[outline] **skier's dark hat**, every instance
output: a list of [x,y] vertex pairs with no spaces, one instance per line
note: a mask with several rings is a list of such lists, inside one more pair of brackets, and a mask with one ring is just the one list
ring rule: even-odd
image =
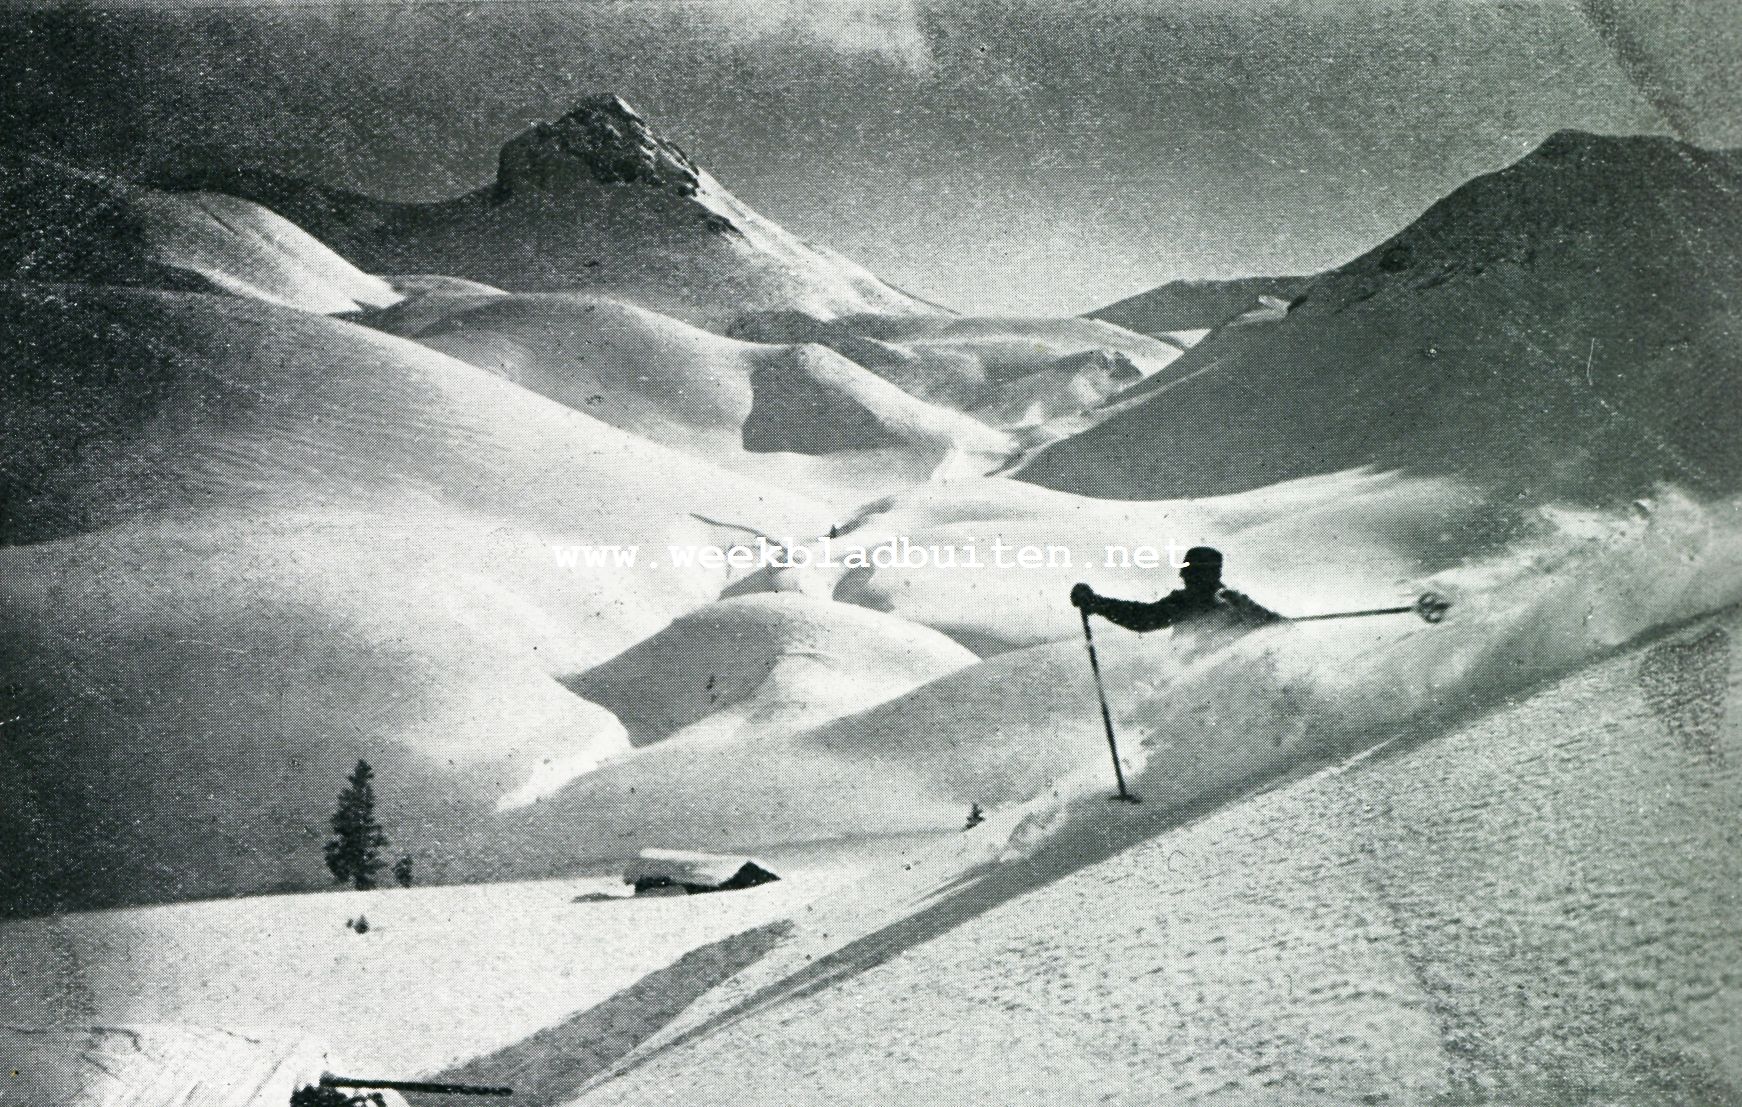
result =
[[1223,562],[1223,556],[1218,550],[1205,546],[1195,546],[1185,551],[1184,560],[1186,566],[1220,567]]

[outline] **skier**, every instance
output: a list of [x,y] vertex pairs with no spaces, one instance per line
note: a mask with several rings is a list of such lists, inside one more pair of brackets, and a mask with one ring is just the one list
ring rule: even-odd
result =
[[1153,602],[1114,599],[1097,594],[1087,583],[1079,583],[1072,588],[1069,601],[1087,615],[1098,615],[1129,630],[1146,632],[1181,624],[1207,622],[1226,627],[1255,627],[1284,619],[1241,593],[1221,586],[1223,557],[1218,550],[1198,545],[1187,550],[1180,576],[1184,586]]
[[[1185,586],[1154,602],[1120,600],[1098,595],[1087,583],[1077,583],[1070,592],[1070,601],[1080,611],[1087,650],[1118,789],[1113,799],[1141,804],[1141,797],[1129,790],[1118,752],[1116,735],[1089,619],[1094,614],[1134,631],[1143,632],[1179,625],[1215,626],[1228,629],[1248,629],[1290,619],[1260,605],[1240,593],[1221,586],[1222,554],[1213,548],[1200,546],[1187,550],[1180,576]],[[1429,591],[1408,605],[1294,617],[1297,622],[1396,614],[1412,612],[1431,625],[1443,620],[1452,603]]]

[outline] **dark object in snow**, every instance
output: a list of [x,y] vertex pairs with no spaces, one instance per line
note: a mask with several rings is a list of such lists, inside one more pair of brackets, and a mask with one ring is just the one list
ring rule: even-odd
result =
[[745,861],[728,879],[717,883],[703,883],[682,881],[666,874],[652,873],[636,877],[633,882],[636,896],[691,894],[703,894],[746,889],[779,880],[778,876],[752,861]]
[[977,802],[972,804],[964,827],[964,831],[972,829],[984,822],[984,813],[982,807]]
[[379,1093],[357,1094],[349,1095],[323,1083],[319,1085],[308,1085],[293,1091],[289,1103],[291,1107],[367,1107],[372,1104],[380,1107],[386,1102]]
[[[427,1094],[496,1097],[513,1096],[513,1087],[472,1085],[453,1083],[383,1080],[340,1076],[326,1074],[321,1077],[320,1089],[331,1091],[341,1088],[366,1088]],[[339,1102],[349,1103],[367,1099],[380,1102],[379,1095],[353,1097]]]
[[687,894],[687,888],[669,876],[663,875],[648,875],[637,878],[634,882],[634,894],[638,896],[666,895]]
[[414,865],[414,859],[408,854],[401,857],[393,866],[392,875],[401,888],[409,888],[413,885]]
[[702,889],[708,891],[727,891],[744,889],[780,880],[777,875],[755,863],[747,861],[730,879],[711,889]]
[[360,915],[353,919],[347,919],[346,924],[347,928],[352,930],[358,934],[364,934],[371,928],[365,916]]

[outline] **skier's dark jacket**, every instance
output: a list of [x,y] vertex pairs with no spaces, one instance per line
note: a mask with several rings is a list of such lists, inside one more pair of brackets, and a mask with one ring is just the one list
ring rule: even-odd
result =
[[1281,620],[1283,617],[1258,604],[1243,594],[1228,588],[1218,588],[1213,591],[1202,589],[1179,589],[1154,602],[1123,600],[1093,594],[1085,610],[1130,630],[1148,632],[1179,624],[1205,622],[1226,627],[1252,627]]

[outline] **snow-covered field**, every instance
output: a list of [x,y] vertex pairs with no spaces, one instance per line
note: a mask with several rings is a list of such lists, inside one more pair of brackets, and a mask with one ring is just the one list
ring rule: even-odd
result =
[[[1521,163],[1459,189],[1395,239],[1309,282],[1164,289],[1123,305],[1175,343],[1098,320],[955,317],[755,214],[618,99],[601,96],[508,142],[493,186],[444,202],[394,204],[269,178],[238,178],[252,199],[162,192],[31,160],[0,165],[11,281],[0,289],[0,354],[11,399],[0,420],[1,823],[0,1024],[59,1028],[74,1050],[93,1025],[221,1028],[163,1037],[172,1067],[192,1048],[323,1041],[372,1074],[516,1084],[522,1103],[1739,1103],[1737,904],[1736,604],[1742,603],[1742,459],[1732,427],[1742,162],[1666,141],[1559,134]],[[1128,556],[1209,542],[1226,553],[1229,583],[1288,616],[1407,602],[1430,588],[1452,603],[1443,624],[1409,616],[1136,635],[1097,623],[1106,696],[1140,806],[1108,804],[1111,769],[1070,585],[1148,599],[1174,586],[1169,562]],[[375,764],[382,822],[431,888],[313,894],[334,793],[359,756]],[[721,895],[622,899],[621,866],[647,848],[758,855],[782,880]],[[59,195],[96,195],[128,229],[122,254],[42,253],[83,226]],[[677,548],[768,546],[812,565],[731,565],[679,558]],[[906,564],[904,551],[972,548],[994,564]],[[263,205],[276,197],[347,247],[351,261]],[[565,560],[558,551],[609,548],[639,557]],[[995,547],[1044,551],[1035,564],[998,562]]]
[[[742,891],[711,895],[576,901],[576,896],[629,896],[618,874],[547,881],[238,898],[0,923],[1,1024],[30,1026],[177,1023],[219,1027],[273,1040],[306,1038],[331,1044],[373,1076],[404,1079],[425,1075],[514,1043],[589,1007],[701,946],[794,914],[812,898],[850,878],[863,861],[826,856],[775,865],[781,881]],[[359,934],[345,924],[366,917],[369,929]]]

